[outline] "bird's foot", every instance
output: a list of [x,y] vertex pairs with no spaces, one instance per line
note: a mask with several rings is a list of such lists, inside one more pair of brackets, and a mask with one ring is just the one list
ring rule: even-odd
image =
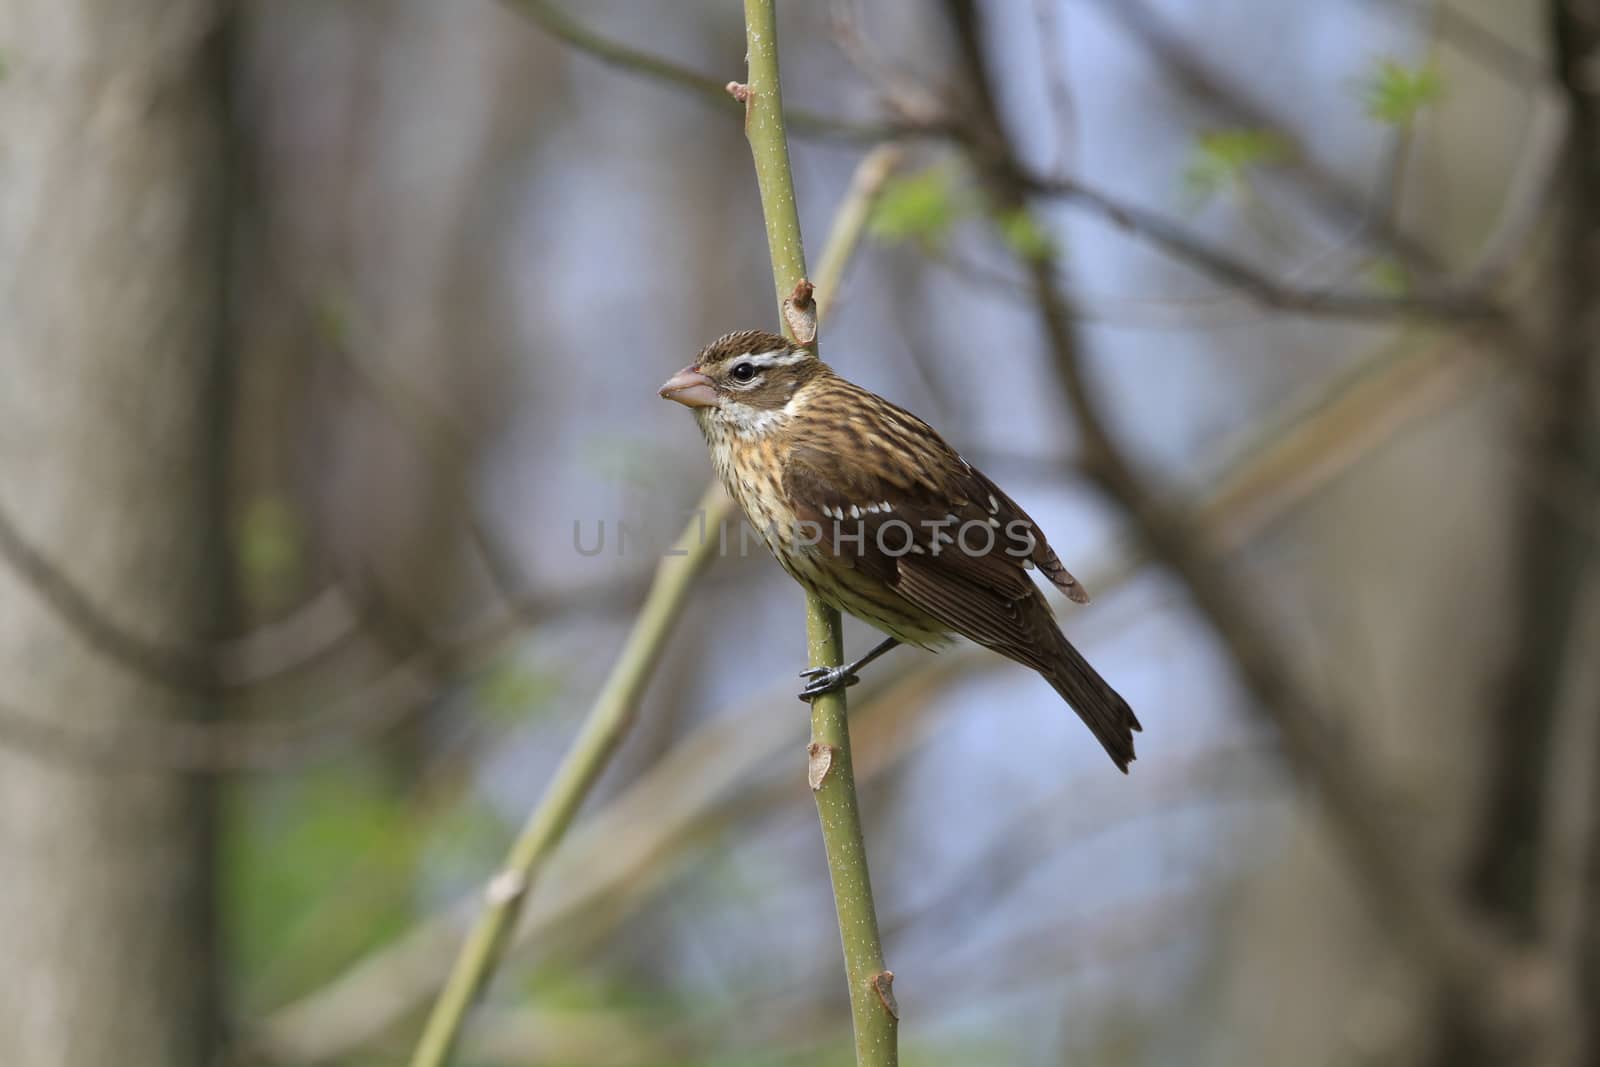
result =
[[851,669],[854,665],[839,667],[816,667],[800,672],[800,676],[808,682],[799,694],[799,699],[808,702],[817,697],[828,693],[840,691],[859,682],[859,678]]

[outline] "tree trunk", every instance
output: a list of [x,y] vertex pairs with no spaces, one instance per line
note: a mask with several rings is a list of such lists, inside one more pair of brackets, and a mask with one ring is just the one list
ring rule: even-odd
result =
[[[0,508],[57,575],[83,593],[101,619],[150,642],[194,644],[213,635],[219,606],[218,500],[224,271],[222,12],[213,0],[0,0],[0,392]],[[0,751],[0,1063],[36,1067],[141,1064],[184,1067],[209,1061],[216,1041],[212,796],[202,782],[125,765],[81,766],[15,748]],[[35,585],[0,566],[0,712],[112,735],[156,718],[200,715],[209,701],[179,684],[154,680],[102,653],[96,640],[51,610]]]

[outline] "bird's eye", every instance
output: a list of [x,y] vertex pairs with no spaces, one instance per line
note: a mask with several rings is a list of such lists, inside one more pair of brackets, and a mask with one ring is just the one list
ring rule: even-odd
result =
[[749,362],[742,362],[735,365],[729,374],[735,382],[748,383],[756,377],[757,371],[755,365]]

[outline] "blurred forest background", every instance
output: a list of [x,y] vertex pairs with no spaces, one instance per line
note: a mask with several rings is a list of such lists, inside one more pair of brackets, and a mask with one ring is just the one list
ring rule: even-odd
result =
[[[890,655],[851,696],[866,832],[908,1061],[920,1064],[1600,1064],[1600,691],[1594,551],[1600,525],[1594,362],[1600,343],[1600,3],[1587,0],[834,0],[780,5],[801,217],[815,258],[842,202],[866,208],[865,231],[821,340],[825,360],[932,421],[1032,511],[1097,599],[1063,624],[1144,720],[1138,761],[1124,780],[1040,678],[975,649]],[[657,384],[726,330],[776,326],[760,207],[738,108],[720,87],[744,75],[742,11],[730,0],[238,0],[0,0],[0,1062],[15,1066],[401,1063],[507,845],[609,676],[659,559],[710,477],[702,440]],[[851,1048],[837,927],[804,762],[802,595],[768,558],[717,556],[693,578],[625,740],[530,895],[514,949],[466,1034],[460,1062],[481,1065],[846,1064]]]

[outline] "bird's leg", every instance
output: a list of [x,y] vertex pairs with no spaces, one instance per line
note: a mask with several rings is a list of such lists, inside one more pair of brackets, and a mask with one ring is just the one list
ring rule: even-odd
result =
[[889,637],[854,662],[838,667],[816,667],[800,672],[800,676],[808,681],[799,695],[800,700],[807,701],[824,694],[841,690],[859,682],[858,671],[899,644],[898,638]]

